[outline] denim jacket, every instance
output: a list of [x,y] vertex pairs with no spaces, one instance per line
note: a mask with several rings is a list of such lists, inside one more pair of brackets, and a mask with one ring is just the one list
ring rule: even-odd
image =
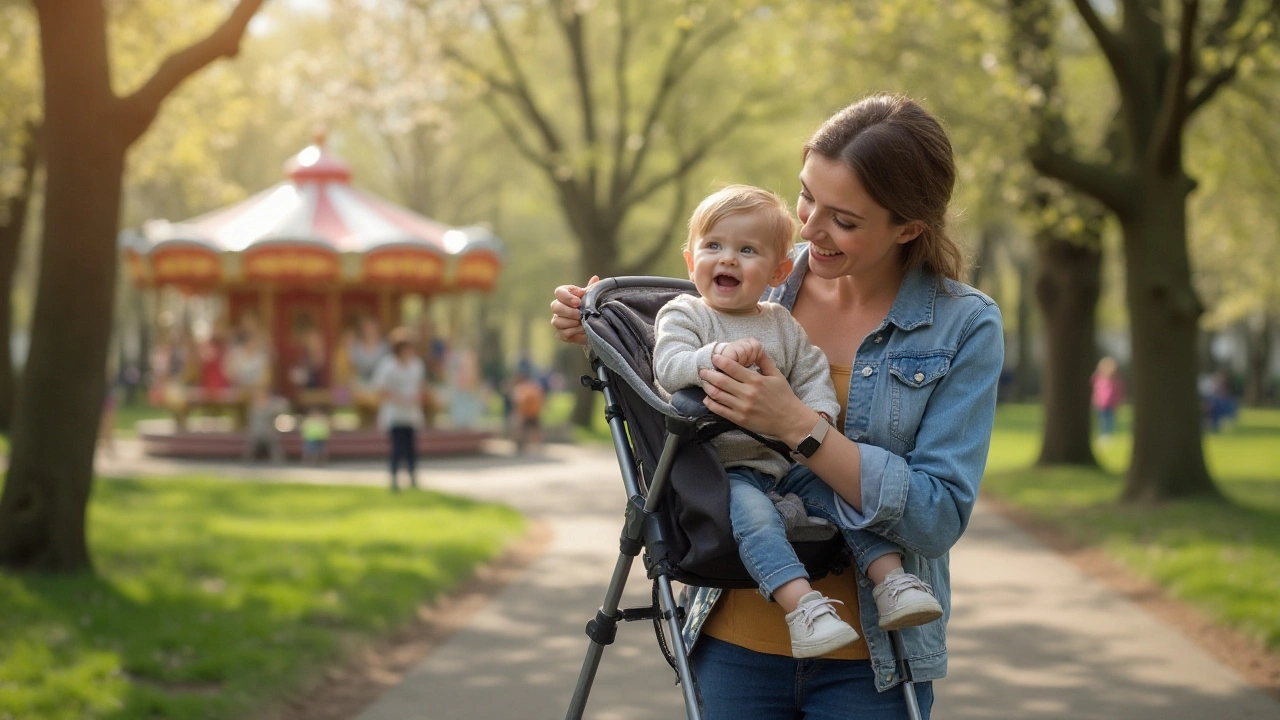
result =
[[[946,675],[945,626],[950,613],[948,552],[966,528],[975,503],[988,452],[1004,351],[1001,311],[989,297],[966,285],[945,279],[940,286],[936,277],[919,270],[907,273],[887,318],[861,341],[854,358],[846,411],[845,435],[860,445],[862,508],[860,512],[824,486],[824,494],[807,497],[811,511],[834,518],[843,528],[871,530],[904,548],[904,569],[930,584],[945,613],[940,621],[900,631],[913,681],[938,680]],[[871,582],[860,574],[857,580],[861,619],[880,691],[900,683],[889,636],[880,629]],[[684,640],[691,650],[702,625],[721,593],[717,588],[687,588]],[[795,255],[795,267],[784,285],[769,290],[764,298],[792,309],[807,268],[808,246],[801,246]],[[811,472],[797,465],[788,474]]]

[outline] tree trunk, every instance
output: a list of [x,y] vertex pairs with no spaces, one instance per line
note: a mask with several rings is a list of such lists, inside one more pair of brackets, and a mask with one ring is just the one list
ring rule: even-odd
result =
[[21,170],[23,174],[23,181],[18,194],[9,199],[5,223],[0,226],[0,432],[8,433],[11,429],[11,424],[16,393],[16,380],[10,345],[12,330],[12,287],[32,191],[37,157],[39,130],[34,126],[29,128],[22,156]]
[[93,458],[105,384],[104,369],[109,340],[117,262],[116,236],[126,142],[113,131],[119,124],[107,74],[103,10],[99,3],[38,3],[45,84],[46,197],[43,220],[44,235],[29,355],[17,399],[9,472],[0,505],[0,567],[18,570],[79,571],[91,568],[85,537],[86,508],[92,482]]
[[1269,403],[1270,380],[1269,373],[1271,347],[1273,339],[1273,319],[1270,314],[1260,313],[1259,315],[1246,321],[1246,362],[1243,401],[1248,406],[1262,406]]
[[1096,466],[1097,462],[1092,452],[1090,426],[1090,378],[1095,359],[1096,307],[1100,293],[1101,253],[1094,245],[1049,238],[1038,241],[1039,264],[1035,288],[1040,309],[1044,319],[1043,326],[1046,347],[1042,377],[1041,396],[1045,413],[1042,444],[1038,464]]
[[1016,315],[1018,365],[1014,375],[1013,400],[1021,402],[1034,398],[1038,394],[1039,374],[1034,355],[1032,307],[1034,303],[1033,295],[1034,279],[1033,262],[1023,259],[1016,261],[1018,276],[1018,303]]
[[1127,300],[1131,321],[1134,372],[1130,380],[1134,419],[1133,455],[1122,498],[1127,501],[1152,502],[1190,497],[1221,498],[1208,472],[1203,453],[1200,403],[1196,386],[1196,354],[1197,324],[1202,308],[1191,281],[1186,239],[1185,200],[1189,184],[1179,171],[1175,179],[1159,176],[1145,178],[1137,212],[1121,219],[1126,253]]
[[[616,253],[618,232],[616,228],[610,231],[603,230],[587,238],[581,233],[577,233],[583,258],[582,265],[584,269],[579,275],[586,278],[596,275],[603,279],[616,276],[620,261]],[[581,385],[578,378],[585,374],[594,377],[589,365],[584,359],[579,365],[581,372],[569,379],[570,384],[574,389],[575,400],[571,418],[572,425],[585,428],[591,426],[596,408],[596,397],[597,393]]]

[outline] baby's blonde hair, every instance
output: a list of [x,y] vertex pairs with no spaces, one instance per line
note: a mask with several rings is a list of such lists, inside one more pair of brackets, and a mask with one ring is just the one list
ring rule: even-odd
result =
[[793,244],[796,230],[796,223],[786,202],[776,194],[754,186],[737,184],[727,186],[704,199],[693,212],[688,223],[688,236],[682,250],[691,251],[697,240],[710,231],[717,222],[734,215],[750,213],[757,214],[766,225],[769,237],[773,240],[780,260],[787,256]]

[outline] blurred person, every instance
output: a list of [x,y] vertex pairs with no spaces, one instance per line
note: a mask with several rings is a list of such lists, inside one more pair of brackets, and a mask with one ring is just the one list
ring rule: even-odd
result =
[[1116,410],[1123,401],[1124,392],[1117,361],[1109,356],[1103,356],[1091,378],[1091,403],[1096,412],[1099,426],[1099,440],[1105,443],[1109,441],[1114,430]]
[[272,464],[281,464],[284,458],[283,447],[277,422],[278,418],[287,410],[287,404],[284,399],[270,394],[265,386],[257,386],[252,389],[248,414],[244,448],[242,452],[242,461],[248,463],[256,460],[260,455],[265,454]]
[[1216,433],[1220,431],[1225,422],[1233,421],[1237,414],[1237,404],[1231,393],[1230,378],[1226,371],[1218,370],[1203,377],[1199,383],[1202,397],[1201,401],[1204,422],[1210,432]]
[[328,442],[331,430],[330,420],[327,414],[320,409],[312,407],[302,421],[300,427],[300,432],[303,443],[302,460],[304,464],[319,466],[328,463]]
[[447,386],[449,395],[449,413],[451,425],[455,427],[473,427],[477,422],[482,412],[480,367],[476,353],[469,348],[459,347],[450,353],[446,365]]
[[411,337],[406,329],[398,328],[389,335],[391,353],[380,360],[374,374],[372,384],[378,391],[381,399],[378,415],[378,427],[388,432],[391,445],[390,468],[390,487],[393,492],[398,492],[397,476],[400,465],[404,464],[407,469],[410,487],[417,488],[416,473],[416,432],[426,424],[422,406],[424,399],[425,368],[422,360],[416,353]]
[[363,316],[358,322],[358,331],[353,338],[348,350],[353,376],[353,380],[357,387],[372,387],[374,375],[380,361],[391,352],[388,343],[383,338],[377,320],[369,316]]
[[356,332],[351,328],[346,328],[342,332],[334,349],[332,361],[331,384],[333,395],[333,402],[336,407],[343,407],[351,404],[355,374],[351,358],[352,348],[356,341]]
[[521,454],[538,450],[541,446],[542,438],[540,418],[544,403],[545,395],[542,385],[523,368],[516,371],[511,391],[513,414],[513,430],[517,452]]

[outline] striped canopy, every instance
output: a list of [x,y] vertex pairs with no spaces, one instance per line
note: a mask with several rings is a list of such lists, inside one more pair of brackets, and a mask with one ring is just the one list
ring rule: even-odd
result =
[[260,283],[388,286],[407,291],[434,292],[468,289],[491,290],[501,265],[502,243],[483,226],[452,228],[352,186],[350,168],[318,142],[299,153],[285,164],[287,179],[243,201],[182,222],[148,221],[141,229],[122,232],[122,246],[135,284],[150,287],[170,285],[193,290]]

